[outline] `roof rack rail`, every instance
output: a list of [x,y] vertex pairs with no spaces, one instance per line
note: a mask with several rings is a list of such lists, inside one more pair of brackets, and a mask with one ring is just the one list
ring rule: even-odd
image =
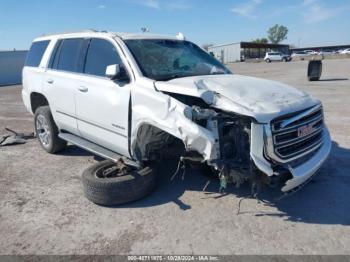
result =
[[94,29],[82,29],[84,30],[74,31],[69,31],[61,32],[46,34],[45,33],[41,36],[49,36],[53,35],[68,34],[76,33],[91,32],[108,32],[106,31],[101,31]]

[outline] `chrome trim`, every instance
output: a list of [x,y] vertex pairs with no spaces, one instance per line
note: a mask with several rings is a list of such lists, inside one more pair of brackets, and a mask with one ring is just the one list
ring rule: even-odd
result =
[[[289,146],[295,144],[299,142],[301,142],[309,138],[318,133],[322,132],[323,128],[324,128],[323,125],[316,129],[311,133],[302,137],[298,137],[291,139],[287,141],[281,142],[277,142],[276,140],[276,136],[278,135],[273,136],[273,141],[276,148],[282,148],[286,146]],[[296,132],[295,129],[294,132]]]
[[275,153],[274,148],[272,136],[271,129],[269,124],[264,124],[264,129],[266,140],[265,148],[267,155],[267,156],[280,163],[287,163],[297,159],[306,155],[310,153],[315,150],[323,144],[321,143],[300,154],[293,157],[291,157],[287,159],[283,159]]
[[272,124],[272,129],[274,133],[278,133],[278,135],[288,133],[296,130],[292,130],[294,129],[307,124],[316,123],[323,119],[323,115],[317,115],[317,116],[311,119],[300,124],[294,125],[287,128],[283,128],[283,130],[281,130],[282,128],[279,130],[275,130],[275,127],[274,127],[278,122]]
[[[297,155],[297,157],[300,157],[312,152],[313,151],[317,148],[322,145],[322,139],[323,138],[319,139],[315,142],[308,146],[301,149],[301,150],[285,155],[282,156],[278,151],[279,148],[277,148],[275,153],[282,158],[288,158],[288,161],[291,161],[290,158],[292,155]],[[299,153],[303,151],[304,151],[303,153],[299,154]],[[284,147],[280,147],[282,148]]]
[[281,124],[281,128],[285,128],[288,125],[308,115],[309,115],[318,110],[321,109],[322,105],[320,104],[319,104],[315,106],[306,111],[303,112],[293,117],[283,121]]
[[[294,116],[292,115],[289,119],[285,119],[280,121],[271,121],[271,124],[265,124],[264,127],[265,136],[266,136],[265,150],[267,157],[281,163],[287,163],[302,157],[318,149],[323,143],[322,138],[319,138],[325,128],[323,121],[323,116],[322,105],[319,104],[311,108]],[[305,126],[306,125],[313,125],[311,126],[319,125],[309,134],[303,137],[294,137],[283,139],[279,142],[277,142],[277,137],[294,132],[297,132],[299,127]],[[301,144],[301,148],[294,148],[295,151],[291,148],[291,152],[286,152],[283,155],[280,150],[287,147],[292,147],[295,144],[302,143],[308,139],[311,139],[310,143],[305,145]],[[318,111],[321,111],[311,118],[301,123],[295,124],[289,127],[287,126],[296,121],[306,117],[311,114],[313,114]],[[276,129],[275,128],[279,123],[280,127]]]

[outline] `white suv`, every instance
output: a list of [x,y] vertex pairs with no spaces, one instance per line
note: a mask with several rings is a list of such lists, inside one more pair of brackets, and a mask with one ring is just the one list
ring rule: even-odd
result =
[[281,61],[286,62],[291,61],[291,57],[289,55],[283,54],[279,52],[268,52],[265,54],[264,61],[265,61],[269,63],[273,61]]
[[89,31],[46,36],[35,39],[30,49],[23,71],[23,100],[28,111],[34,114],[36,131],[42,147],[49,153],[55,153],[64,148],[67,141],[116,162],[122,156],[131,163],[146,164],[170,155],[176,155],[187,161],[206,166],[218,171],[222,182],[260,181],[272,185],[282,180],[281,191],[290,193],[307,182],[327,158],[331,147],[330,135],[325,125],[321,103],[305,93],[285,84],[257,78],[233,74],[223,65],[196,45],[180,37],[171,37],[147,34],[136,34]]

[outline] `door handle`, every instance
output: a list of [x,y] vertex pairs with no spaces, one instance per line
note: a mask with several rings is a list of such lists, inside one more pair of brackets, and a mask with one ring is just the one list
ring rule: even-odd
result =
[[87,92],[88,90],[88,88],[84,86],[80,86],[79,85],[78,90],[82,92]]
[[47,79],[46,83],[47,82],[49,84],[53,84],[54,82],[54,80],[52,79]]

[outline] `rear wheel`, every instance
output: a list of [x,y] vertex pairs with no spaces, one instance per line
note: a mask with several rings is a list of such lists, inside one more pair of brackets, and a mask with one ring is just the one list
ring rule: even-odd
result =
[[63,140],[58,137],[59,132],[57,127],[53,119],[49,106],[43,106],[36,109],[34,118],[35,128],[36,134],[40,144],[45,151],[49,153],[54,153],[58,152],[62,150],[66,147],[67,142]]
[[284,57],[282,60],[283,62],[287,62],[287,58]]

